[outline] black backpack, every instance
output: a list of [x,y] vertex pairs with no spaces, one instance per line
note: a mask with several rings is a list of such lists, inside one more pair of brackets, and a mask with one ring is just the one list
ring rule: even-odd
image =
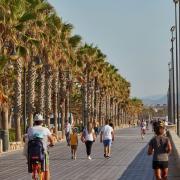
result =
[[30,140],[28,143],[28,154],[29,160],[34,161],[43,161],[45,157],[44,149],[43,144],[41,140],[42,139],[37,138],[36,139]]
[[31,173],[32,173],[32,164],[37,163],[35,162],[39,162],[41,165],[41,170],[44,171],[45,171],[45,154],[43,144],[41,140],[42,139],[36,138],[34,139],[29,141],[28,144],[28,172]]

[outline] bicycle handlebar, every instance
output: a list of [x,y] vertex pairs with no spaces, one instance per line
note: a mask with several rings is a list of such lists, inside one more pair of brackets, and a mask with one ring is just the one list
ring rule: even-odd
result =
[[49,144],[48,147],[54,147],[56,145],[52,144]]

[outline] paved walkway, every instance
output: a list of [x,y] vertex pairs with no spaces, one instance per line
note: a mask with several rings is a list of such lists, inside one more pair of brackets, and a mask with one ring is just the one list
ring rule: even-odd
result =
[[[152,136],[152,132],[148,132],[144,140],[141,140],[139,133],[139,128],[131,128],[127,129],[123,129],[116,132],[115,141],[112,147],[112,155],[111,159],[105,159],[103,156],[103,146],[99,143],[99,139],[93,144],[92,155],[92,160],[87,160],[85,150],[85,145],[79,141],[77,160],[71,160],[70,150],[65,143],[60,143],[50,150],[50,159],[52,180],[153,180],[153,173],[151,167],[151,158],[146,155],[147,148],[146,146]],[[20,152],[15,152],[4,154],[0,157],[0,180],[27,180],[31,179],[31,175],[28,175],[27,171],[27,167],[25,163],[25,158],[22,156],[22,152],[18,151]],[[176,167],[173,155],[171,156],[170,165],[170,171],[169,180],[176,180],[180,179],[180,174],[177,169],[173,169]]]

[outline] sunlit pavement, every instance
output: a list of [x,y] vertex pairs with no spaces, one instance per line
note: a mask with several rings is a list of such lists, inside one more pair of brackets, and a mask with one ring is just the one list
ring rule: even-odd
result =
[[[85,146],[80,140],[79,143],[77,156],[77,160],[71,160],[70,148],[64,143],[58,143],[55,147],[50,149],[50,160],[51,174],[52,180],[132,180],[153,180],[153,172],[151,166],[152,161],[152,157],[148,157],[146,153],[147,149],[147,144],[152,136],[154,134],[149,130],[144,139],[142,140],[140,136],[140,128],[129,128],[116,131],[115,141],[112,146],[112,155],[110,159],[105,159],[103,156],[103,145],[99,141],[99,137],[93,145],[92,152],[92,160],[87,159],[85,150]],[[0,160],[0,180],[26,180],[31,179],[31,175],[27,174],[27,167],[25,159],[22,155],[22,151],[17,151],[19,152],[15,152],[1,155]],[[176,180],[180,179],[180,174],[176,168],[176,167],[173,155],[170,159],[170,167],[169,180]]]

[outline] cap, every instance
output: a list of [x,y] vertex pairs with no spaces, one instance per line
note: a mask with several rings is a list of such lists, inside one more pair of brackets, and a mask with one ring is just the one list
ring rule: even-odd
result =
[[44,119],[42,115],[40,114],[36,114],[34,118],[34,121],[43,121]]
[[158,124],[159,127],[164,127],[165,125],[164,121],[159,121]]

